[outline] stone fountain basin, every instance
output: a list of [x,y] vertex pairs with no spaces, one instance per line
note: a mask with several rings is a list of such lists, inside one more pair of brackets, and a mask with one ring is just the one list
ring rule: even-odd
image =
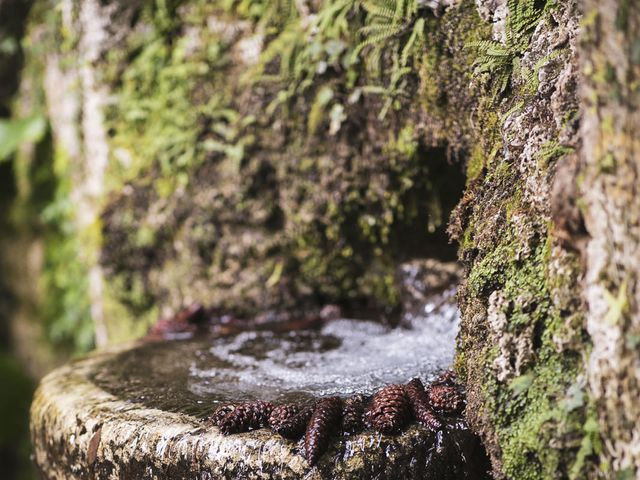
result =
[[229,338],[204,338],[165,342],[141,342],[95,353],[61,367],[44,378],[36,391],[31,410],[31,432],[36,464],[44,479],[92,478],[107,479],[126,478],[217,479],[221,478],[322,479],[392,478],[439,479],[485,478],[486,464],[481,445],[460,418],[451,418],[442,432],[434,433],[415,424],[396,437],[370,432],[337,438],[314,468],[300,455],[300,443],[289,441],[265,429],[225,437],[204,420],[217,404],[260,398],[276,402],[303,401],[331,394],[349,395],[355,391],[371,393],[384,384],[405,381],[418,374],[426,381],[451,362],[455,319],[441,313],[429,328],[387,331],[379,325],[340,321],[319,331],[288,333],[257,332],[240,334]]

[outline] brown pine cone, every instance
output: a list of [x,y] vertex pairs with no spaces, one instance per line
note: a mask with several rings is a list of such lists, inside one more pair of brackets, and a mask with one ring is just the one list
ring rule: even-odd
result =
[[265,426],[268,424],[270,414],[273,409],[273,405],[268,402],[257,401],[253,402],[249,402],[238,405],[234,410],[228,413],[220,420],[218,425],[221,431],[225,435],[243,432]]
[[374,396],[370,406],[365,415],[365,424],[379,432],[387,434],[396,433],[407,423],[409,417],[410,411],[409,401],[402,385],[389,385],[378,391]]
[[443,426],[429,406],[429,401],[422,382],[418,378],[414,378],[409,383],[405,385],[405,391],[409,400],[412,412],[415,419],[421,424],[434,431],[438,430]]
[[314,465],[327,448],[333,435],[340,425],[342,412],[342,402],[339,397],[335,396],[321,400],[318,402],[309,422],[305,435],[304,444],[304,455],[310,465]]
[[358,394],[349,398],[344,401],[342,421],[342,431],[348,433],[356,433],[362,429],[364,422],[363,417],[369,399],[366,395]]
[[315,407],[313,406],[306,406],[300,410],[300,412],[288,419],[284,421],[278,426],[272,426],[272,430],[285,438],[292,440],[297,440],[304,434]]
[[282,404],[274,407],[270,415],[269,420],[269,425],[275,432],[278,427],[291,418],[297,414],[300,410],[300,406],[295,404]]
[[223,405],[216,408],[212,414],[208,419],[209,423],[214,426],[219,426],[220,421],[229,413],[235,409],[237,405],[230,404],[226,404],[228,405]]
[[430,385],[438,385],[457,386],[457,374],[452,370],[446,370],[437,376]]
[[464,397],[457,387],[442,385],[433,385],[429,387],[428,396],[431,407],[438,412],[453,414],[455,413],[459,413],[464,409],[465,403]]

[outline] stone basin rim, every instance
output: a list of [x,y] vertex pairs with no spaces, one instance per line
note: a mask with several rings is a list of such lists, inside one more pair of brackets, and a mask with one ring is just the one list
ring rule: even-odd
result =
[[410,464],[419,449],[418,457],[425,459],[434,449],[435,435],[422,427],[414,425],[398,436],[387,436],[369,432],[342,438],[332,446],[316,466],[311,467],[298,452],[298,445],[264,429],[231,436],[223,436],[216,427],[207,427],[204,422],[189,414],[164,411],[121,399],[97,386],[90,379],[93,372],[115,355],[140,345],[139,341],[95,352],[61,367],[44,377],[35,393],[31,409],[31,432],[35,462],[43,477],[48,479],[91,478],[109,479],[116,478],[276,478],[280,479],[369,478],[432,478],[415,472]]

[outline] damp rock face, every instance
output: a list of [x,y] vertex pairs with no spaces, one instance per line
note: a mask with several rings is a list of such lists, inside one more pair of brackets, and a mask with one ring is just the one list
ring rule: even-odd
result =
[[[347,397],[358,391],[369,395],[387,383],[404,382],[418,374],[427,381],[451,363],[457,319],[456,308],[445,302],[428,317],[417,317],[400,329],[386,329],[372,322],[341,320],[325,325],[322,329],[291,333],[247,332],[224,338],[197,338],[179,341],[140,343],[91,355],[60,368],[43,379],[32,404],[31,430],[36,463],[44,479],[86,478],[112,479],[119,478],[304,478],[351,479],[355,478],[484,479],[489,468],[480,441],[469,431],[461,417],[448,417],[442,430],[434,432],[412,423],[398,435],[382,435],[371,431],[335,437],[314,467],[301,456],[302,443],[287,440],[265,428],[226,437],[205,419],[220,404],[260,399],[275,403],[302,402],[333,395]],[[408,336],[415,340],[406,349]]]

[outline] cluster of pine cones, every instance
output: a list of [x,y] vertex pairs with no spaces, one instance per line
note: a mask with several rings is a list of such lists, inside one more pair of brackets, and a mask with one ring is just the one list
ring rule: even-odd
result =
[[427,387],[417,378],[404,385],[387,385],[370,397],[360,394],[345,399],[335,396],[320,399],[311,405],[285,404],[276,406],[268,402],[258,401],[218,407],[208,420],[217,427],[226,435],[267,427],[289,440],[297,440],[304,437],[303,454],[311,466],[315,464],[328,447],[331,439],[339,434],[353,434],[367,428],[386,434],[397,434],[414,419],[434,432],[443,428],[442,415],[459,414],[465,407],[464,395],[453,371],[446,371]]

